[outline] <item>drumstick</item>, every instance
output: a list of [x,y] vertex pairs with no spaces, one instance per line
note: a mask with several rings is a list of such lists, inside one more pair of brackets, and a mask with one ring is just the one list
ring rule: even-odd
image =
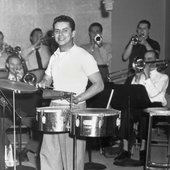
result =
[[110,105],[111,100],[113,95],[114,89],[112,89],[111,92],[107,105],[106,109],[108,109]]
[[53,89],[53,87],[51,86],[46,85],[45,88]]

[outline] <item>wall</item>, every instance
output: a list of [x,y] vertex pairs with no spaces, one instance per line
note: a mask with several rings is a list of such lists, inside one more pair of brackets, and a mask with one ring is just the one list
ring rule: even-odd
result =
[[89,42],[88,32],[88,28],[89,24],[96,21],[102,23],[104,29],[103,36],[105,41],[112,41],[113,47],[113,58],[111,67],[111,71],[120,70],[128,67],[127,66],[128,62],[122,62],[121,57],[123,50],[132,34],[134,34],[136,30],[136,25],[138,21],[142,19],[146,19],[150,20],[152,24],[151,33],[151,37],[160,42],[161,48],[161,58],[165,58],[165,4],[166,0],[115,0],[114,7],[113,11],[104,16],[102,15],[101,8],[101,0],[34,0],[0,0],[0,28],[4,33],[6,42],[14,46],[19,45],[23,48],[29,44],[29,35],[32,29],[36,27],[40,27],[45,32],[50,29],[51,29],[53,20],[55,17],[61,14],[65,14],[69,15],[75,19],[76,23],[76,28],[77,32],[76,39],[76,43],[81,44]]
[[103,17],[100,9],[101,5],[101,1],[99,0],[41,0],[0,0],[0,30],[4,32],[6,42],[7,42],[13,46],[19,45],[22,47],[29,45],[29,35],[32,30],[36,27],[40,27],[45,32],[52,28],[52,23],[54,18],[60,14],[64,14],[69,15],[75,19],[76,23],[76,28],[77,32],[76,41],[79,44],[85,43],[89,41],[88,32],[88,27],[92,22],[96,21],[102,23],[104,27],[104,36],[106,41],[111,41],[111,15],[108,15],[108,17]]
[[[168,0],[166,0],[166,9],[165,18],[166,22],[165,33],[165,58],[168,60],[170,60],[170,30],[169,32],[170,28],[170,19],[169,21],[170,15],[170,10],[169,12],[170,6],[170,1]],[[170,66],[166,69],[166,72],[169,76],[170,79]],[[168,91],[168,94],[170,94],[170,84],[167,91]],[[170,65],[170,63],[168,64]]]
[[132,34],[135,34],[137,22],[142,19],[146,19],[150,21],[152,25],[151,32],[151,37],[159,42],[161,46],[161,58],[165,58],[164,50],[165,46],[164,42],[165,36],[164,38],[165,26],[165,15],[164,17],[165,1],[163,0],[116,0],[114,5],[114,9],[112,13],[112,34],[113,54],[112,69],[113,71],[122,69],[127,68],[127,66],[128,62],[122,62],[121,58],[124,48],[128,42]]

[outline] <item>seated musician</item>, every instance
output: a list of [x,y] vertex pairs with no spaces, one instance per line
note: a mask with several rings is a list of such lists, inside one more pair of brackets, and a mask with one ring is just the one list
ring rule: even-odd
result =
[[[115,160],[114,164],[119,165],[125,165],[127,160],[129,160],[125,158],[129,158],[131,157],[131,153],[129,151],[129,147],[128,140],[132,134],[133,126],[134,122],[139,122],[139,139],[141,140],[140,155],[140,161],[139,161],[142,165],[145,163],[146,155],[146,150],[145,146],[147,137],[147,131],[148,119],[147,114],[143,113],[145,112],[141,110],[136,110],[132,108],[130,114],[130,122],[127,121],[128,115],[127,111],[122,111],[121,118],[121,125],[119,133],[120,133],[120,137],[122,140],[123,145],[123,149],[119,155],[115,158]],[[146,63],[146,66],[145,66],[143,71],[135,74],[132,79],[131,84],[140,84],[144,86],[145,86],[147,92],[151,102],[152,102],[153,106],[154,107],[158,107],[165,106],[167,103],[165,96],[166,90],[168,86],[169,80],[168,76],[166,74],[158,72],[156,67],[156,63],[154,62],[152,63]],[[145,53],[144,58],[145,62],[150,61],[155,61],[157,57],[155,51],[151,50]],[[128,128],[128,124],[131,124],[129,125],[129,130]]]
[[[34,133],[35,131],[35,130],[33,126],[35,125],[34,120],[35,122],[36,109],[40,104],[40,95],[38,92],[30,93],[24,93],[20,92],[22,93],[16,93],[15,97],[16,97],[15,103],[16,105],[16,112],[17,112],[16,116],[16,120],[20,119],[17,117],[21,117],[21,123],[25,125],[33,130]],[[25,74],[26,73],[24,69],[23,68],[22,62],[18,55],[14,53],[9,56],[6,61],[6,66],[8,71],[8,75],[6,78],[10,80],[17,81],[22,81],[23,77]],[[28,160],[27,153],[29,151],[34,152],[34,153],[38,152],[39,147],[40,143],[39,138],[38,140],[33,138],[31,139],[30,139],[28,143],[24,149],[21,153],[21,161],[23,161]],[[8,128],[13,124],[12,120],[12,108],[10,109],[6,109],[6,111],[5,113],[8,120],[6,121],[9,123],[5,124],[5,130]],[[6,97],[11,104],[12,102],[12,90],[6,90],[4,89],[0,91],[6,96]],[[38,136],[40,136],[39,133]],[[13,105],[9,106],[10,107]]]

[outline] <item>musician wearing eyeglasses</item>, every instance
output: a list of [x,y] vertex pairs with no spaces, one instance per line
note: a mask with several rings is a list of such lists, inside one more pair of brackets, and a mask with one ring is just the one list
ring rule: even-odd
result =
[[17,81],[21,81],[25,73],[25,71],[23,67],[21,59],[17,56],[17,55],[13,54],[9,56],[6,61],[6,67],[8,71],[8,79],[10,80]]
[[[159,107],[166,106],[167,102],[165,96],[166,91],[169,83],[169,79],[168,75],[165,74],[157,71],[156,62],[155,63],[157,54],[154,50],[150,50],[145,53],[144,58],[146,64],[142,72],[137,72],[133,77],[131,84],[139,84],[144,86],[147,92],[149,98],[153,107]],[[132,131],[134,122],[139,122],[139,137],[141,141],[140,154],[140,165],[144,165],[146,157],[146,151],[145,151],[147,135],[148,131],[148,119],[147,114],[145,114],[143,110],[137,109],[133,109],[132,107],[130,114],[130,122],[127,122],[128,118],[128,114],[127,111],[123,111],[121,115],[121,125],[119,133],[120,133],[120,138],[122,139],[123,147],[123,148],[120,154],[115,158],[115,162],[113,162],[117,165],[126,165],[126,163],[125,158],[129,158],[131,157],[131,153],[129,151],[129,146],[130,146],[128,142],[129,136],[128,134],[132,135]],[[128,129],[128,123],[130,124],[130,128]],[[130,129],[130,134],[128,131]]]
[[154,51],[158,54],[156,55],[159,56],[160,50],[160,46],[158,42],[150,38],[150,34],[151,24],[148,20],[141,20],[137,25],[136,34],[131,37],[129,42],[126,47],[123,53],[122,58],[123,61],[129,61],[129,72],[133,72],[132,68],[132,64],[134,61],[134,59],[144,59],[144,55],[146,51],[151,50],[156,50]]

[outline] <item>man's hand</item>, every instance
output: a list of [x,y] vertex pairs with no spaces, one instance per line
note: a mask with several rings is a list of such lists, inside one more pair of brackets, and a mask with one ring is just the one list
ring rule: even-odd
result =
[[144,70],[143,71],[146,78],[147,79],[151,78],[150,77],[150,64],[146,64]]
[[37,89],[38,88],[42,88],[45,89],[46,87],[46,81],[42,80],[42,81],[36,84]]
[[94,38],[94,42],[97,46],[101,47],[103,44],[102,43],[103,39],[101,35],[99,34],[97,34]]

